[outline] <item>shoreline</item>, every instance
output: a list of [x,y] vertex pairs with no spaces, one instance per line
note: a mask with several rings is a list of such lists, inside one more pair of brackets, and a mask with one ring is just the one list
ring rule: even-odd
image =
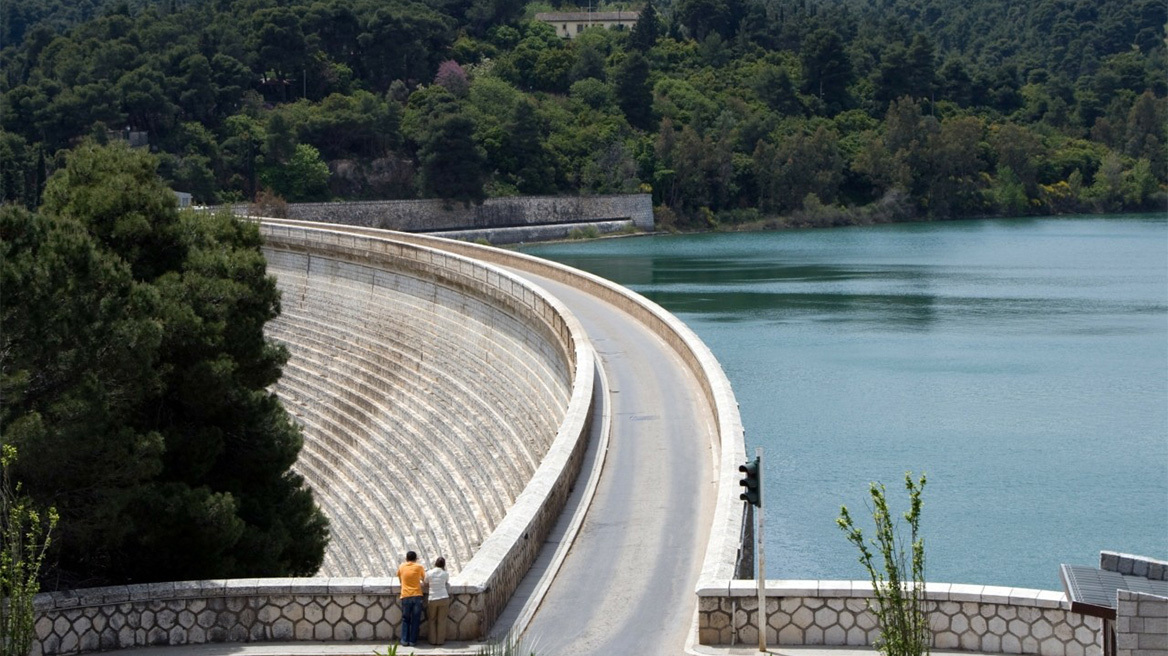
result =
[[895,220],[828,224],[828,225],[804,223],[796,224],[786,222],[792,215],[782,216],[735,224],[719,225],[712,228],[679,228],[671,226],[648,232],[623,232],[570,238],[496,245],[491,246],[512,249],[521,249],[533,245],[581,243],[602,240],[674,235],[725,234],[757,232],[769,232],[870,227],[882,225],[935,223],[974,222],[1001,220],[1089,219],[1094,218],[1139,217],[1168,219],[1168,207],[1161,211],[1131,211],[1112,213],[1096,212],[1014,216],[984,215],[980,216],[938,219],[932,218],[919,218]]

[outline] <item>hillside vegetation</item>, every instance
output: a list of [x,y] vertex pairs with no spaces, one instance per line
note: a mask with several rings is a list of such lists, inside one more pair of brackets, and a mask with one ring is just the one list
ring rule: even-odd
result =
[[252,199],[264,189],[287,200],[443,197],[470,202],[494,195],[652,191],[664,222],[705,227],[784,216],[788,222],[816,224],[931,217],[1164,209],[1165,125],[1168,114],[1163,4],[1155,0],[977,0],[674,0],[647,7],[632,31],[593,29],[568,42],[530,16],[554,6],[504,0],[142,0],[137,2],[14,0],[4,7],[0,61],[0,196],[7,201],[37,207],[47,175],[62,164],[62,152],[89,136],[101,141],[144,130],[170,184],[203,204]]

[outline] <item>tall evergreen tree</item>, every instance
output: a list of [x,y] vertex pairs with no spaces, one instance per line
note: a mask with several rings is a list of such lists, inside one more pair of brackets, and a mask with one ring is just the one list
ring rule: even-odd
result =
[[653,96],[649,83],[649,62],[638,50],[628,54],[618,69],[615,80],[618,102],[630,125],[645,130],[653,130],[654,123],[652,109]]
[[481,203],[485,197],[484,187],[487,173],[485,168],[486,156],[482,148],[475,143],[473,136],[475,129],[474,119],[463,110],[443,115],[429,132],[428,138],[419,151],[423,193],[429,196],[469,203]]
[[652,1],[650,0],[641,11],[637,21],[634,26],[630,35],[630,46],[642,52],[647,52],[655,45],[660,35],[661,26],[658,14]]
[[816,96],[823,102],[828,114],[834,114],[846,107],[848,103],[848,86],[853,79],[854,71],[843,42],[838,32],[824,27],[811,33],[805,40],[801,52],[801,58],[804,70],[805,92]]
[[289,470],[301,447],[300,433],[268,388],[278,380],[287,352],[264,338],[263,325],[279,311],[278,291],[265,269],[257,228],[226,216],[179,215],[173,195],[156,176],[152,156],[122,147],[85,145],[70,154],[67,166],[48,181],[41,215],[0,210],[0,314],[4,327],[0,341],[0,435],[21,450],[15,473],[33,499],[60,509],[58,579],[65,585],[252,576],[308,575],[320,568],[328,526],[300,477]]

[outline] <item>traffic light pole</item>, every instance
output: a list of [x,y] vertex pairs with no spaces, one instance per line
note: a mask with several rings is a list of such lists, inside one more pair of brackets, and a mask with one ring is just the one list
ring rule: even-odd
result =
[[758,476],[759,480],[758,491],[757,526],[756,534],[757,538],[757,553],[758,567],[757,576],[758,598],[758,643],[760,652],[767,652],[766,640],[767,628],[765,562],[763,549],[764,517],[763,509],[762,458],[763,451],[762,447],[757,447],[756,454],[756,459],[758,463]]

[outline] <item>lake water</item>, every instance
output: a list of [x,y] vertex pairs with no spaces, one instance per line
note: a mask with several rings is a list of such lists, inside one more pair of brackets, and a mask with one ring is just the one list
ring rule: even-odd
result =
[[923,519],[928,580],[1059,589],[1058,564],[1097,565],[1100,549],[1168,558],[1168,217],[1117,216],[1058,219],[987,220],[798,231],[643,237],[533,246],[524,251],[599,274],[647,296],[683,319],[715,353],[733,384],[745,426],[747,453],[765,447],[766,563],[770,578],[814,579],[867,578],[835,520],[843,503],[867,528],[871,520],[865,508],[869,481],[886,483],[894,511],[905,509],[904,471],[927,472]]

